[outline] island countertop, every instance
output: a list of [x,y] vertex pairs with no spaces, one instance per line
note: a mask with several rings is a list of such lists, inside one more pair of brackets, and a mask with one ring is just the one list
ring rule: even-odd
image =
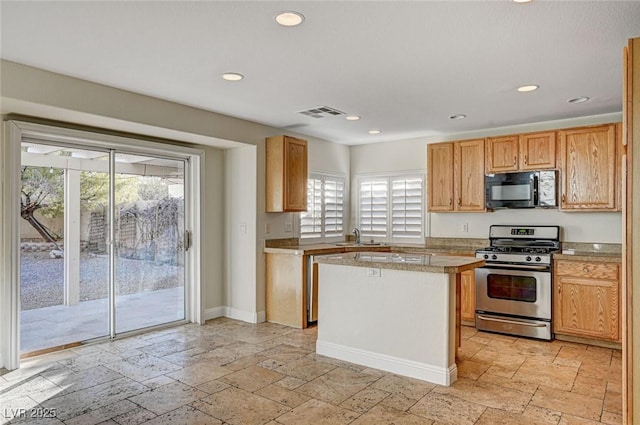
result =
[[484,260],[469,257],[465,257],[442,255],[401,253],[379,252],[368,252],[353,252],[315,256],[313,261],[320,263],[373,268],[413,271],[435,273],[458,273],[484,266],[485,264]]

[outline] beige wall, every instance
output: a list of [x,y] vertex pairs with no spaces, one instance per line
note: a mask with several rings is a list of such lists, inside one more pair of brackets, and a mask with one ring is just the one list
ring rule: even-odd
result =
[[224,195],[224,151],[215,148],[204,147],[205,157],[203,168],[204,176],[202,184],[202,195],[201,204],[204,213],[201,217],[203,236],[202,241],[202,255],[203,269],[202,278],[204,290],[203,298],[205,309],[223,305],[223,285],[224,247],[222,238],[225,212],[223,207]]

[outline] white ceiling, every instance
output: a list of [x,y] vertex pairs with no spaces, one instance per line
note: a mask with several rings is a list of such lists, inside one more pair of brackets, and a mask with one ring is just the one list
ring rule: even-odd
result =
[[[264,1],[134,2],[128,1],[16,2],[1,0],[1,55],[4,59],[345,144],[355,144],[442,135],[537,122],[618,112],[622,109],[622,49],[628,38],[640,36],[640,1],[535,1],[524,5],[508,1]],[[297,113],[320,105],[363,117],[352,123],[339,116],[317,119]],[[295,10],[306,16],[303,25],[293,28],[279,27],[273,17],[282,10]],[[220,75],[228,70],[246,75],[241,82],[225,82]],[[523,84],[540,84],[539,91],[521,94],[514,89]],[[592,98],[584,104],[569,104],[566,100],[580,96]],[[467,114],[465,120],[449,120],[452,114]],[[381,129],[381,135],[368,135],[368,129]]]

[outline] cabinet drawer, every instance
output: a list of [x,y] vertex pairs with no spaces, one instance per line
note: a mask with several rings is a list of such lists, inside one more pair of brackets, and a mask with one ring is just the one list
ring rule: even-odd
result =
[[558,276],[570,276],[595,279],[618,280],[619,278],[619,265],[614,263],[601,263],[566,261],[561,260],[555,262],[555,271]]

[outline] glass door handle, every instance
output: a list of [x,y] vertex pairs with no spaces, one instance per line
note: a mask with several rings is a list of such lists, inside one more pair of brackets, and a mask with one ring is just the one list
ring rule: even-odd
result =
[[185,230],[184,243],[184,247],[186,252],[187,251],[191,248],[192,244],[192,232],[189,230]]

